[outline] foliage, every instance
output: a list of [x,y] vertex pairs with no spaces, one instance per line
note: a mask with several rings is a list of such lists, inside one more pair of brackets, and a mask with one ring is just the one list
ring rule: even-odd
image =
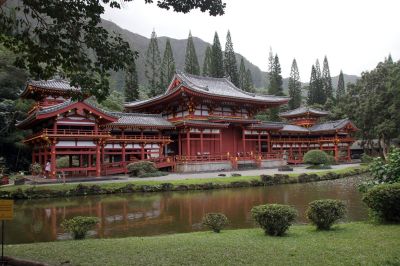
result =
[[396,223],[400,223],[400,183],[394,183],[392,184],[384,184],[378,185],[368,190],[364,195],[363,200],[366,204],[372,211],[376,217],[382,222]]
[[166,90],[174,75],[176,70],[175,66],[175,62],[170,41],[171,40],[167,39],[162,62],[161,69],[160,84],[161,88],[165,89]]
[[252,78],[251,70],[248,68],[246,72],[245,83],[244,87],[245,91],[247,91],[253,93],[255,92],[255,90]]
[[205,58],[204,56],[203,64],[202,75],[207,77],[210,76],[211,76],[212,60],[212,51],[210,46],[207,46],[205,53]]
[[147,84],[149,88],[149,96],[152,97],[156,96],[162,93],[159,82],[160,78],[160,73],[161,59],[159,50],[158,46],[157,35],[153,29],[148,47],[146,52],[145,71],[145,76],[147,80]]
[[338,164],[334,156],[329,154],[327,154],[328,161],[327,164],[330,165],[334,165]]
[[226,41],[224,55],[224,59],[225,75],[230,78],[231,82],[236,86],[239,86],[239,79],[237,66],[236,57],[233,47],[230,31],[228,30],[226,38]]
[[323,90],[326,99],[332,99],[333,97],[333,90],[332,81],[330,73],[328,61],[326,55],[324,58],[323,65],[322,78]]
[[221,45],[219,39],[217,32],[215,32],[213,43],[211,50],[212,51],[211,55],[211,68],[210,72],[212,77],[215,77],[220,78],[224,77],[224,73],[223,56]]
[[97,224],[99,223],[99,219],[96,217],[92,217],[76,216],[76,217],[69,219],[63,221],[61,225],[67,231],[71,233],[72,233],[74,239],[84,239],[88,231],[92,228]]
[[303,159],[304,163],[309,164],[315,165],[326,164],[328,163],[328,158],[327,154],[323,151],[319,150],[311,150],[307,152],[304,155]]
[[310,79],[309,86],[308,97],[307,101],[308,105],[319,104],[324,104],[326,101],[326,96],[324,91],[321,77],[321,73],[318,60],[317,60],[315,65],[312,66],[311,74]]
[[341,70],[339,75],[337,87],[336,94],[336,99],[338,102],[342,100],[345,97],[346,93],[344,78],[342,70]]
[[[112,91],[106,99],[100,103],[94,103],[99,105],[99,107],[108,111],[121,112],[123,111],[124,96],[120,92],[116,91]],[[134,92],[133,97],[135,94]],[[132,88],[135,90],[133,87]]]
[[192,35],[190,31],[189,34],[186,49],[185,64],[184,71],[187,73],[195,75],[200,75],[200,68],[197,56],[196,50],[194,45]]
[[363,153],[361,157],[361,161],[362,163],[366,163],[368,164],[372,162],[374,158],[365,153]]
[[288,106],[290,110],[300,107],[301,103],[301,84],[299,72],[297,64],[296,59],[293,59],[290,75],[288,83],[288,87],[289,95],[290,99],[288,103]]
[[245,90],[247,74],[245,66],[243,57],[242,56],[240,63],[238,77],[238,86],[240,89]]
[[[284,95],[283,90],[283,82],[281,72],[281,68],[278,55],[273,56],[272,51],[271,49],[269,57],[269,71],[270,69],[268,77],[269,81],[268,94],[273,95],[279,96],[283,96]],[[277,107],[269,109],[269,120],[274,121],[278,121],[280,120],[278,116],[280,107]]]
[[344,217],[346,210],[346,206],[344,202],[339,200],[329,199],[323,199],[321,200],[316,200],[309,203],[306,213],[307,218],[315,225],[316,225],[319,230],[329,230],[333,223],[340,219]]
[[206,226],[211,229],[216,233],[219,233],[228,223],[228,218],[222,213],[207,213],[203,218],[202,223],[205,227]]
[[265,232],[267,234],[273,236],[282,236],[290,226],[291,226],[297,215],[296,210],[292,207],[286,205],[274,204],[267,204],[265,205],[261,205],[253,207],[251,211],[252,216],[255,220]]
[[374,179],[381,183],[391,183],[400,182],[400,148],[392,148],[388,155],[388,158],[386,162],[380,157],[373,159],[372,163],[368,166],[371,172]]
[[34,175],[38,175],[43,172],[41,171],[43,170],[41,165],[40,164],[35,162],[36,163],[32,163],[30,166],[30,172]]
[[155,173],[158,171],[153,162],[145,161],[138,161],[140,162],[135,162],[128,164],[127,168],[129,173],[131,177],[132,176],[140,177],[150,173]]
[[[105,99],[109,91],[109,83],[108,79],[110,70],[116,71],[125,69],[127,61],[138,55],[130,49],[129,45],[121,36],[114,33],[110,33],[100,26],[101,16],[105,10],[105,5],[115,8],[121,8],[121,1],[112,0],[94,1],[57,1],[53,0],[39,1],[22,0],[11,5],[3,4],[7,1],[0,1],[0,41],[9,49],[18,55],[14,63],[19,67],[28,70],[35,79],[48,79],[60,71],[71,80],[71,85],[79,85],[84,92],[95,96],[100,101]],[[172,9],[178,12],[186,13],[195,8],[199,8],[202,12],[207,11],[214,16],[224,14],[225,3],[221,1],[171,1],[163,0],[157,2],[158,7],[165,9]],[[153,3],[153,0],[145,0],[145,3]],[[126,3],[132,0],[125,0]]]
[[[135,100],[139,99],[139,90],[138,75],[137,73],[135,60],[132,57],[132,59],[128,64],[128,66],[125,75],[124,97],[125,102],[131,102]],[[121,105],[121,110],[122,108],[122,103]]]

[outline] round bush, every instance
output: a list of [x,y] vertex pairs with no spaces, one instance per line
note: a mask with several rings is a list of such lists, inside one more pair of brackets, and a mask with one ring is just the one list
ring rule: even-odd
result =
[[316,225],[318,229],[323,230],[329,230],[333,223],[340,219],[344,217],[346,210],[346,206],[344,202],[339,200],[327,199],[321,200],[316,200],[310,203],[306,211],[306,216],[312,223],[312,224]]
[[261,205],[253,207],[251,211],[252,216],[255,220],[265,232],[267,234],[273,236],[282,236],[290,226],[291,226],[297,215],[297,213],[294,208],[287,205],[273,204],[267,204],[265,205]]
[[72,233],[74,239],[84,239],[85,237],[87,232],[96,225],[99,221],[100,220],[96,217],[89,217],[77,216],[71,219],[65,220],[64,220],[61,225],[67,231],[71,233]]
[[396,223],[400,223],[400,183],[395,183],[393,184],[385,184],[376,186],[370,189],[364,194],[363,199],[367,206],[372,210],[375,215],[381,222]]
[[315,165],[323,164],[327,164],[329,161],[327,154],[323,151],[319,150],[311,150],[304,154],[303,160],[305,162],[303,163]]
[[214,231],[214,232],[219,233],[222,228],[226,225],[228,224],[228,220],[226,216],[224,214],[220,213],[207,213],[203,218],[202,223],[205,227],[206,226]]
[[134,176],[139,177],[146,175],[150,175],[151,173],[155,173],[158,171],[153,162],[145,161],[138,161],[140,162],[136,162],[128,164],[127,169],[130,176]]

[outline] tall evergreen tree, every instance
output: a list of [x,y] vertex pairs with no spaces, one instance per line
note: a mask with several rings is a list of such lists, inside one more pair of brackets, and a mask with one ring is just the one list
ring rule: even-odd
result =
[[131,102],[138,99],[139,97],[139,89],[138,78],[135,61],[136,60],[132,60],[127,67],[125,78],[125,83],[124,94],[125,102]]
[[171,45],[169,39],[167,39],[163,57],[161,68],[160,80],[160,84],[161,88],[166,89],[167,89],[167,87],[171,81],[175,73],[175,63]]
[[324,90],[326,99],[333,99],[333,90],[332,81],[331,77],[330,72],[328,61],[326,56],[324,57],[323,66],[322,76],[323,90]]
[[247,73],[246,70],[243,57],[242,57],[240,62],[238,83],[238,87],[244,90],[245,90],[246,82]]
[[312,67],[308,91],[308,95],[307,104],[310,105],[316,103],[316,94],[317,88],[316,90],[317,84],[317,73],[316,69],[314,65],[312,65]]
[[251,70],[249,69],[247,69],[246,73],[244,89],[246,90],[244,91],[251,92],[255,92],[255,90],[252,78]]
[[283,95],[283,83],[281,73],[281,68],[278,55],[276,54],[273,62],[272,69],[269,76],[269,86],[268,93],[272,95],[277,95],[279,96]]
[[297,64],[296,59],[293,59],[289,80],[288,86],[289,94],[290,98],[291,98],[288,104],[289,105],[289,109],[295,109],[301,106],[301,85],[299,73]]
[[319,62],[319,61],[317,58],[315,65],[316,77],[316,81],[315,86],[316,86],[315,90],[317,94],[317,102],[315,103],[324,104],[326,101],[326,97],[323,86],[323,82],[321,70]]
[[274,61],[274,57],[273,53],[272,48],[271,46],[270,49],[268,59],[268,73],[271,73],[273,69]]
[[200,68],[195,48],[191,32],[189,32],[186,49],[185,65],[184,69],[186,73],[197,75],[200,75]]
[[160,87],[159,83],[160,77],[160,71],[161,59],[159,50],[158,45],[157,37],[155,31],[153,30],[148,48],[146,52],[145,71],[145,76],[147,80],[147,84],[149,87],[149,96],[152,97],[162,93],[164,91]]
[[230,77],[232,83],[238,86],[238,80],[239,80],[238,76],[238,72],[236,58],[235,53],[233,47],[233,43],[232,43],[230,31],[228,29],[226,40],[226,42],[224,54],[224,59],[225,75]]
[[344,78],[342,70],[341,69],[339,77],[338,82],[336,93],[336,99],[339,103],[340,100],[342,100],[346,93]]
[[215,32],[214,39],[212,47],[211,74],[212,77],[224,77],[223,55],[221,47],[221,46],[217,32]]
[[210,46],[207,46],[205,53],[204,61],[203,62],[203,66],[202,75],[205,76],[211,76],[212,57],[212,51]]

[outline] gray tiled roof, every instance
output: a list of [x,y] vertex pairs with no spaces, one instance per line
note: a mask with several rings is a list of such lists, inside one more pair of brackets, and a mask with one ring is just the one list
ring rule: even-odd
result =
[[188,125],[186,124],[195,125],[205,126],[216,127],[228,127],[229,125],[229,123],[215,123],[207,121],[201,120],[186,120],[184,121],[180,121],[174,124],[177,125]]
[[[284,96],[258,95],[254,93],[250,93],[242,90],[238,88],[226,78],[219,78],[205,77],[188,74],[181,73],[177,73],[175,77],[181,80],[183,84],[190,89],[202,93],[216,96],[227,97],[235,99],[241,99],[260,102],[273,103],[284,103],[290,99]],[[176,90],[180,88],[179,86],[172,90],[167,90],[165,93],[149,99],[127,103],[126,102],[125,107],[134,107],[163,98],[176,91]]]
[[283,128],[280,130],[283,132],[303,132],[308,133],[309,131],[308,129],[300,126],[295,125],[285,124]]
[[320,116],[324,116],[329,114],[329,112],[308,107],[299,107],[299,108],[280,113],[279,115],[282,117],[286,117],[299,115],[309,113]]
[[61,109],[75,103],[70,100],[67,100],[62,103],[46,107],[44,107],[36,112],[36,114],[44,114],[53,112]]
[[109,112],[109,114],[115,117],[118,117],[118,121],[110,123],[108,126],[128,126],[149,127],[157,127],[172,128],[175,126],[174,125],[160,115],[156,114],[131,113],[113,112]]
[[282,129],[285,125],[284,123],[278,122],[266,121],[268,122],[264,122],[257,124],[253,124],[248,126],[249,129]]
[[342,128],[349,123],[353,123],[348,119],[343,119],[341,120],[331,121],[319,124],[317,124],[313,126],[309,129],[311,133],[312,132],[331,131],[334,131]]
[[67,81],[62,79],[53,79],[51,80],[40,80],[36,81],[32,80],[28,81],[28,85],[30,85],[41,88],[50,89],[62,90],[69,91],[80,91],[80,88],[70,86],[70,82]]

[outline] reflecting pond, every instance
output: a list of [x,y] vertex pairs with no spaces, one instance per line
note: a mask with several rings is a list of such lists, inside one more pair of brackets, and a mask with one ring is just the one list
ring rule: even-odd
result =
[[304,212],[308,203],[317,199],[330,198],[343,200],[347,203],[348,211],[346,220],[351,221],[363,220],[367,218],[367,211],[361,200],[361,196],[356,187],[361,181],[363,177],[352,177],[344,179],[301,184],[280,185],[274,186],[201,191],[126,194],[47,199],[23,201],[17,201],[14,210],[14,220],[6,223],[6,243],[24,243],[50,241],[69,238],[60,225],[63,220],[77,216],[96,216],[100,218],[100,222],[96,229],[89,233],[94,237],[113,237],[142,236],[188,232],[202,230],[200,223],[203,214],[210,212],[223,212],[230,221],[230,228],[246,228],[255,226],[250,214],[250,209],[256,205],[268,203],[280,203],[294,206],[300,212],[296,223],[306,223]]

